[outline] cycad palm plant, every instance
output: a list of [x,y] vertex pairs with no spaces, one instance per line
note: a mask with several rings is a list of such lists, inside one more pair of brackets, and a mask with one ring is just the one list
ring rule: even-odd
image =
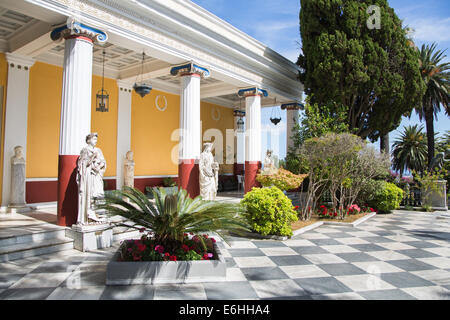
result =
[[446,114],[450,116],[450,62],[443,62],[446,56],[442,50],[436,50],[436,44],[434,43],[431,45],[422,45],[420,53],[420,69],[423,80],[426,86],[426,91],[422,99],[422,106],[414,108],[419,116],[420,120],[425,119],[427,132],[428,158],[427,156],[428,167],[430,166],[435,154],[435,144],[434,119],[440,111],[440,104],[444,107]]
[[422,172],[426,168],[427,154],[427,143],[425,134],[422,131],[424,127],[416,125],[410,126],[405,126],[404,130],[398,139],[394,141],[392,154],[393,158],[393,165],[394,169],[399,171],[402,176],[405,169],[413,170],[417,172]]
[[232,203],[211,201],[205,201],[199,196],[194,199],[189,198],[186,190],[180,189],[177,194],[168,193],[162,188],[153,188],[154,203],[147,198],[143,193],[136,189],[128,187],[124,187],[123,191],[115,190],[105,195],[105,204],[98,206],[107,211],[108,215],[120,215],[152,231],[156,242],[169,248],[176,248],[182,242],[185,233],[196,233],[214,231],[219,234],[226,230],[237,232],[244,230],[249,231],[249,226],[241,214],[241,205]]

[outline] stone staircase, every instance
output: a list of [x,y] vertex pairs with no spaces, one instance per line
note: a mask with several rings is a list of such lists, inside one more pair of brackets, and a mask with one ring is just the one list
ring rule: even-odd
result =
[[[62,227],[26,216],[19,214],[10,214],[0,217],[0,263],[15,260],[73,249],[74,240],[70,238],[66,237],[66,227]],[[111,220],[126,225],[113,227],[113,242],[119,242],[128,239],[135,239],[140,237],[139,230],[128,227],[134,224],[121,217],[116,216]]]

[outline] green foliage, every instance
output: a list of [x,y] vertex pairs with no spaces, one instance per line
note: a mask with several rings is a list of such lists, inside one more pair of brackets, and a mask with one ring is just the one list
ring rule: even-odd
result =
[[427,170],[419,174],[413,170],[413,175],[415,180],[416,180],[418,185],[422,191],[422,201],[424,209],[431,209],[432,205],[431,202],[433,193],[439,196],[442,196],[442,191],[439,187],[437,180],[443,180],[448,174],[444,168],[439,171],[433,171]]
[[292,236],[292,232],[291,223],[297,220],[296,212],[293,208],[291,200],[279,189],[275,186],[270,188],[254,188],[244,196],[240,203],[246,208],[245,217],[253,230],[263,235],[271,235]]
[[403,131],[398,139],[394,141],[392,154],[393,158],[393,168],[399,171],[402,176],[405,169],[421,172],[426,169],[427,153],[427,143],[425,134],[422,132],[423,128],[422,126],[419,128],[417,124],[412,126],[405,126]]
[[[418,53],[412,45],[400,20],[386,0],[301,0],[300,23],[300,31],[302,39],[302,52],[297,62],[303,70],[300,75],[300,80],[304,85],[306,94],[311,97],[311,103],[318,103],[321,107],[328,105],[335,111],[344,108],[346,115],[346,122],[350,131],[364,138],[368,137],[373,141],[398,127],[401,121],[402,115],[410,113],[413,108],[420,104],[425,88],[419,70]],[[381,29],[369,29],[366,22],[371,14],[365,11],[371,4],[380,7],[381,21]]]
[[399,207],[404,195],[404,191],[395,185],[395,184],[383,181],[376,181],[375,190],[372,198],[370,202],[369,202],[372,207],[376,208],[379,212],[383,213],[387,213]]
[[105,194],[106,203],[98,208],[106,209],[108,215],[120,215],[154,232],[157,243],[168,247],[178,246],[179,242],[183,240],[184,233],[196,233],[212,231],[220,233],[221,230],[228,230],[238,232],[242,230],[249,230],[249,226],[243,218],[239,215],[242,211],[239,205],[231,203],[211,201],[203,201],[200,195],[194,199],[189,198],[186,190],[180,189],[176,195],[168,195],[163,188],[152,188],[154,202],[152,202],[141,192],[135,188],[125,187],[123,191],[116,190],[108,194]]
[[177,185],[175,180],[171,177],[167,177],[163,179],[163,186],[166,187],[172,187]]
[[299,187],[303,181],[307,176],[307,174],[296,175],[289,171],[282,168],[280,168],[273,174],[265,174],[261,173],[257,175],[256,180],[261,183],[262,186],[267,187],[275,186],[281,190],[284,191],[295,189]]

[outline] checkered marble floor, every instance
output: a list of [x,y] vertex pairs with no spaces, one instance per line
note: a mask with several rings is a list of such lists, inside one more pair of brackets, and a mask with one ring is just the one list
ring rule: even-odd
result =
[[398,299],[450,299],[450,219],[438,219],[438,214],[404,211],[397,211],[393,214],[376,216],[356,227],[338,226],[322,226],[286,241],[259,240],[231,237],[227,238],[227,242],[218,241],[228,264],[227,282],[165,285],[105,286],[106,265],[117,247],[85,253],[74,250],[0,264],[0,299],[191,299]]

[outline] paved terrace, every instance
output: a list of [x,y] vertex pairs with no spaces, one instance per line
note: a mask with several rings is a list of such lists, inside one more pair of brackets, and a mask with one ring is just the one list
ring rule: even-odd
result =
[[118,246],[89,253],[70,250],[0,264],[0,299],[208,299],[450,299],[450,219],[435,214],[420,212],[397,211],[389,215],[378,215],[356,227],[336,226],[323,226],[286,241],[256,240],[241,238],[228,238],[229,244],[218,241],[228,263],[227,282],[164,285],[105,286],[106,265]]

